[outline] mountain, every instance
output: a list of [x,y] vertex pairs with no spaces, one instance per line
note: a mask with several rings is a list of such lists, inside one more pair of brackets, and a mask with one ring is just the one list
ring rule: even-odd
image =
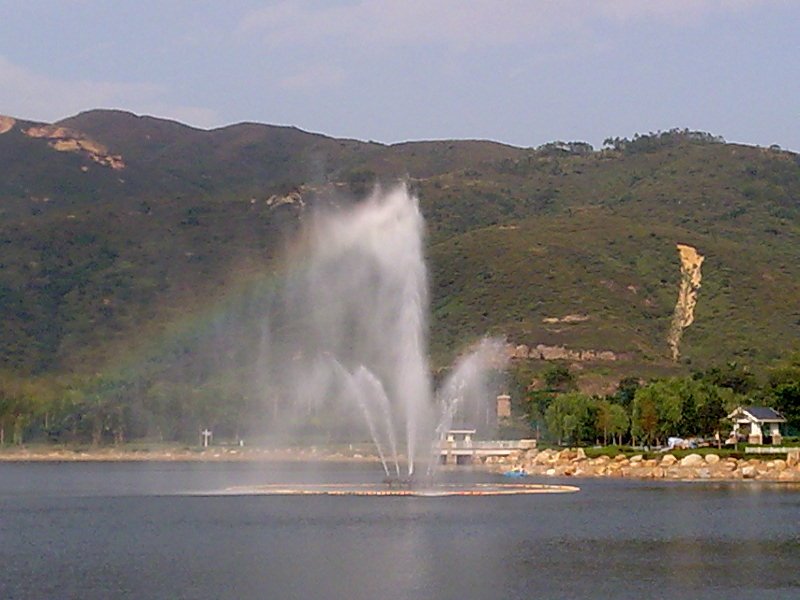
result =
[[[274,277],[287,269],[283,252],[304,216],[316,203],[351,201],[367,193],[374,183],[406,179],[418,195],[427,221],[432,290],[431,345],[439,365],[484,333],[505,335],[516,349],[515,369],[534,372],[558,357],[573,364],[587,384],[607,385],[625,375],[683,371],[733,361],[762,366],[798,347],[800,330],[800,158],[791,152],[726,143],[706,134],[680,130],[613,140],[600,152],[580,143],[551,143],[537,149],[513,147],[493,142],[456,140],[383,144],[337,139],[288,127],[246,123],[205,131],[167,120],[97,109],[51,124],[0,117],[0,368],[20,373],[95,373],[140,361],[164,363],[164,355],[201,379],[221,360],[196,349],[221,346],[230,365],[241,362],[232,337],[251,338],[259,298]],[[679,360],[674,363],[668,343],[682,276],[678,244],[692,247],[704,257],[696,303],[680,341]]]

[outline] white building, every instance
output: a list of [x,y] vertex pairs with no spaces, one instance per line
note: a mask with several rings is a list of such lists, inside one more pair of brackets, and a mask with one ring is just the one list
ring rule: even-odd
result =
[[739,406],[726,418],[733,421],[733,429],[730,435],[730,439],[737,440],[742,436],[746,437],[748,444],[759,444],[770,443],[774,445],[779,445],[782,438],[779,425],[786,423],[786,419],[775,410],[765,407],[745,407]]

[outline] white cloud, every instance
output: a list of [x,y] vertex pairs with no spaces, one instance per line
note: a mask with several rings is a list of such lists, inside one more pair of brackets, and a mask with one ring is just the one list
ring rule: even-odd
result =
[[240,21],[240,32],[262,35],[267,44],[276,45],[306,43],[332,38],[361,46],[366,45],[383,46],[431,43],[460,47],[513,45],[522,42],[528,43],[538,38],[555,38],[590,29],[599,22],[607,21],[622,22],[645,20],[663,21],[675,25],[725,12],[737,11],[783,0],[504,0],[360,0],[348,5],[326,6],[286,0],[251,12]]
[[241,22],[241,31],[264,34],[266,42],[272,44],[312,42],[332,37],[359,44],[374,44],[378,46],[420,43],[494,44],[532,32],[530,28],[539,29],[553,9],[549,2],[537,10],[531,10],[532,3],[518,0],[508,0],[500,10],[496,1],[478,0],[471,1],[447,0],[377,0],[360,2],[342,6],[322,7],[293,2],[284,2],[251,12]]
[[147,83],[135,83],[86,80],[71,80],[49,77],[17,65],[0,55],[0,112],[19,118],[51,122],[91,108],[118,108],[177,120],[201,127],[208,127],[218,124],[218,118],[214,111],[201,107],[168,103],[164,97],[168,91],[164,86]]

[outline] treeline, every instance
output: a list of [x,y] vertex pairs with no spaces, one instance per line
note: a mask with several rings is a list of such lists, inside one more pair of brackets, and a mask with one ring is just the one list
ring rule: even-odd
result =
[[238,439],[257,419],[259,410],[233,374],[198,384],[185,381],[147,380],[141,377],[117,375],[99,375],[80,377],[21,377],[8,373],[0,373],[0,444],[22,444],[28,442],[88,443],[95,445],[110,443],[122,443],[136,439],[196,443],[200,429],[211,428],[218,438]]
[[[635,133],[632,138],[622,137],[607,137],[603,143],[604,147],[631,154],[642,152],[652,152],[665,147],[674,146],[684,142],[705,143],[725,143],[724,138],[707,132],[691,130],[687,128],[673,128],[666,131],[651,132],[644,134]],[[536,155],[548,157],[571,156],[587,156],[592,154],[595,150],[591,144],[581,141],[572,141],[568,142],[557,140],[536,147]],[[772,149],[780,150],[780,146]]]
[[614,394],[603,396],[591,396],[577,391],[577,381],[566,366],[553,366],[543,374],[539,388],[528,392],[525,405],[521,407],[536,434],[541,438],[555,443],[577,445],[623,443],[658,445],[666,443],[667,438],[672,436],[709,438],[718,433],[724,439],[731,426],[724,418],[739,405],[762,405],[776,409],[786,417],[790,435],[800,433],[800,356],[769,370],[765,379],[760,381],[747,369],[733,363],[721,368],[713,368],[684,377],[675,377],[644,382],[634,377],[623,379]]
[[[150,377],[135,372],[110,375],[25,377],[0,371],[0,444],[20,444],[31,442],[111,444],[140,439],[170,442],[197,443],[200,429],[211,428],[217,439],[234,439],[265,432],[280,411],[277,402],[291,400],[277,397],[270,399],[247,375],[248,369],[230,368],[202,377]],[[620,381],[615,393],[605,396],[592,396],[579,392],[576,377],[565,365],[554,365],[542,374],[540,385],[529,391],[516,411],[523,426],[514,432],[563,444],[630,443],[663,444],[669,436],[704,437],[727,433],[730,425],[723,420],[737,405],[764,405],[776,409],[786,417],[790,434],[800,434],[800,354],[770,369],[762,379],[736,363],[697,372],[689,376],[647,381],[631,376]],[[319,432],[333,425],[324,415],[316,415]]]
[[705,143],[725,143],[724,138],[704,131],[695,131],[687,129],[674,128],[667,131],[650,132],[646,134],[636,134],[630,139],[623,137],[609,137],[604,140],[603,146],[628,154],[633,154],[647,152],[653,152],[663,148],[677,145],[684,142]]

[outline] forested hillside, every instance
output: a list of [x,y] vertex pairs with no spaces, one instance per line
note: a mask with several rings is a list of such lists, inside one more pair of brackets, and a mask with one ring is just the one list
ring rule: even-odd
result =
[[[234,430],[248,408],[257,410],[258,396],[248,376],[258,361],[259,323],[270,292],[292,265],[284,251],[315,204],[359,201],[377,181],[385,186],[404,179],[418,195],[427,222],[432,294],[431,346],[435,365],[446,365],[462,349],[486,333],[505,336],[516,350],[511,369],[523,386],[555,362],[571,366],[585,390],[606,391],[626,376],[680,375],[732,362],[763,370],[798,349],[800,327],[800,158],[787,151],[730,144],[707,134],[682,130],[609,140],[602,150],[580,143],[554,143],[532,150],[483,141],[435,141],[388,145],[330,138],[292,128],[245,123],[207,132],[164,120],[113,111],[91,111],[50,126],[3,117],[0,126],[0,361],[3,390],[0,419],[14,422],[33,397],[43,406],[59,402],[84,406],[85,422],[61,423],[61,430],[90,431],[100,440],[118,426],[114,435],[188,436],[201,421],[226,422]],[[683,331],[678,362],[673,361],[668,344],[681,277],[677,243],[694,247],[704,258],[693,323]]]

